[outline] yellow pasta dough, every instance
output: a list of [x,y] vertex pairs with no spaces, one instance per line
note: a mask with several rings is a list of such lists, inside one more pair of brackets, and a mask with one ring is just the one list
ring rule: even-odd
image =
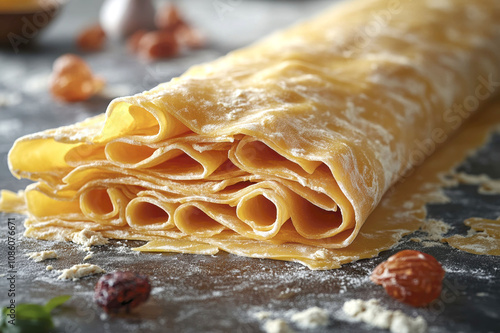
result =
[[[500,4],[497,0],[412,1],[357,0],[343,3],[321,15],[212,62],[193,67],[180,77],[137,95],[114,99],[105,113],[80,123],[27,136],[16,141],[9,155],[9,166],[15,176],[34,180],[25,193],[29,213],[26,235],[46,239],[61,237],[69,239],[71,234],[87,227],[108,237],[148,240],[142,251],[171,251],[212,254],[221,249],[238,255],[298,261],[312,268],[334,268],[345,262],[373,255],[393,245],[401,235],[415,229],[425,210],[417,205],[401,221],[387,212],[401,209],[410,197],[390,198],[391,208],[383,207],[371,215],[369,224],[361,228],[389,188],[425,159],[455,132],[470,115],[495,95],[491,80],[500,77]],[[479,133],[476,144],[485,138]]]

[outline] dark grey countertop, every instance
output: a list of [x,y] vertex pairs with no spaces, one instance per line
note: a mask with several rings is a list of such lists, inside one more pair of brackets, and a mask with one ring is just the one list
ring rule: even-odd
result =
[[[74,282],[56,280],[57,273],[44,270],[47,263],[60,270],[82,262],[86,253],[73,244],[39,241],[22,237],[22,217],[0,213],[1,236],[0,245],[0,274],[6,273],[7,218],[15,218],[18,238],[17,251],[16,301],[42,303],[56,295],[71,294],[73,298],[54,312],[58,332],[260,332],[263,324],[251,314],[263,310],[272,312],[272,317],[289,319],[290,313],[314,306],[324,307],[330,314],[330,325],[314,332],[386,332],[363,324],[347,322],[342,316],[341,307],[350,298],[378,298],[386,308],[401,310],[410,315],[422,315],[429,323],[429,332],[500,332],[500,258],[469,254],[441,245],[424,248],[407,237],[395,248],[373,259],[359,261],[331,271],[312,271],[298,264],[269,260],[249,259],[226,254],[211,256],[173,254],[139,254],[129,250],[142,242],[112,241],[109,245],[94,249],[94,257],[88,261],[108,270],[130,269],[149,275],[153,286],[152,296],[148,302],[131,313],[104,318],[92,299],[93,289],[98,277],[94,276]],[[126,53],[120,44],[112,44],[103,52],[83,55],[93,69],[109,83],[105,94],[82,103],[65,104],[54,101],[47,92],[47,81],[54,59],[66,52],[79,53],[74,44],[75,34],[82,28],[96,21],[101,1],[69,1],[51,26],[18,54],[7,48],[0,51],[0,188],[14,190],[22,189],[28,182],[14,179],[7,170],[7,152],[16,138],[22,135],[75,122],[104,111],[111,98],[148,89],[181,73],[192,64],[210,60],[251,42],[269,32],[320,11],[333,1],[254,1],[194,0],[177,2],[194,24],[205,31],[211,40],[208,47],[168,61],[145,63]],[[442,297],[429,307],[416,309],[390,299],[382,288],[371,283],[368,277],[375,266],[399,250],[406,248],[422,250],[433,255],[440,261],[447,272]],[[479,195],[475,186],[461,185],[446,191],[452,202],[428,206],[429,217],[443,220],[454,227],[454,231],[465,235],[464,219],[473,216],[492,218],[500,216],[500,196]],[[474,174],[487,173],[493,178],[500,178],[500,136],[497,135],[487,146],[461,166],[461,170]],[[53,248],[64,254],[60,259],[42,263],[33,263],[23,253]],[[3,276],[0,280],[0,305],[7,305],[8,281]],[[217,1],[227,4],[226,11],[217,10]]]

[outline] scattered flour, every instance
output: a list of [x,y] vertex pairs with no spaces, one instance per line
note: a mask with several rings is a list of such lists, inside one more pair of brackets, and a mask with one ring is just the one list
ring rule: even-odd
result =
[[364,322],[372,326],[384,329],[388,329],[393,333],[425,333],[427,330],[427,322],[420,316],[413,318],[408,316],[399,310],[394,311],[388,310],[382,307],[377,300],[373,299],[366,301],[358,299],[353,299],[344,303],[343,310],[346,314],[358,321]]
[[424,248],[440,246],[444,246],[444,244],[440,242],[432,241],[424,241],[421,243]]
[[327,254],[325,249],[319,249],[312,255],[313,257],[313,259],[325,259],[327,258]]
[[283,319],[272,319],[265,322],[264,327],[263,327],[266,333],[295,333],[295,331],[291,328],[289,326]]
[[484,174],[476,175],[472,175],[461,172],[453,174],[453,177],[459,182],[464,184],[475,185],[479,185],[478,191],[480,194],[491,195],[500,194],[500,179],[491,179],[488,175]]
[[420,231],[425,233],[425,235],[418,237],[411,238],[410,240],[416,242],[421,242],[424,247],[430,247],[440,245],[442,245],[443,237],[452,227],[448,224],[443,221],[431,219],[425,220],[420,230]]
[[479,187],[478,192],[481,194],[491,195],[495,195],[500,194],[500,180],[488,180],[490,181],[484,183]]
[[253,316],[257,319],[262,320],[269,319],[271,317],[272,313],[268,311],[260,311],[253,314]]
[[62,280],[72,279],[74,281],[86,276],[103,273],[107,273],[103,269],[96,265],[88,264],[79,264],[75,265],[68,269],[64,269],[58,272],[62,273],[56,278]]
[[117,244],[119,244],[122,246],[114,247],[113,248],[113,249],[116,253],[121,254],[125,254],[130,256],[133,255],[137,256],[141,254],[141,252],[137,251],[133,251],[131,248],[126,245],[122,244],[121,242],[117,242]]
[[[293,313],[290,318],[291,322],[295,324],[299,328],[306,331],[313,330],[322,327],[327,326],[329,322],[329,316],[327,310],[317,307],[312,307],[302,311]],[[266,320],[263,326],[266,333],[286,333],[295,332],[284,319],[280,318],[274,319],[270,319],[273,315],[273,313],[266,311],[261,311],[253,313],[253,317],[259,320]]]
[[28,257],[32,259],[36,262],[41,262],[50,259],[55,259],[57,258],[57,254],[55,251],[51,250],[48,251],[32,252],[26,254]]
[[444,222],[439,220],[429,219],[430,220],[426,220],[421,228],[421,230],[427,234],[427,235],[424,240],[428,240],[439,241],[443,238],[443,235],[447,233],[451,228],[452,227],[448,224]]
[[151,295],[153,295],[162,294],[165,290],[165,288],[163,287],[156,287],[151,290]]
[[407,210],[412,209],[414,206],[415,205],[413,201],[407,201],[403,204],[403,208]]
[[295,296],[301,292],[301,288],[288,288],[288,286],[285,290],[281,291],[277,298],[280,299],[289,299]]
[[486,174],[474,175],[469,174],[461,172],[460,172],[453,175],[456,180],[461,183],[467,184],[478,185],[488,181],[490,179]]
[[308,309],[301,312],[296,313],[292,315],[291,320],[299,327],[303,329],[312,329],[328,325],[329,319],[328,312],[324,309],[317,307],[312,307]]
[[79,232],[74,233],[72,238],[72,242],[83,246],[84,250],[89,251],[91,246],[95,246],[104,245],[108,243],[108,239],[104,237],[98,232],[93,231],[87,228]]

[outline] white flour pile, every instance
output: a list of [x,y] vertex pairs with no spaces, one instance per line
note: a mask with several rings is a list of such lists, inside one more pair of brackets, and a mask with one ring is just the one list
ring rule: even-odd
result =
[[393,333],[423,333],[427,332],[427,322],[420,316],[414,318],[408,316],[399,310],[394,311],[385,309],[380,305],[378,300],[372,299],[366,301],[358,299],[346,301],[343,307],[343,310],[345,314],[357,321],[361,321],[367,324],[375,327],[389,330]]

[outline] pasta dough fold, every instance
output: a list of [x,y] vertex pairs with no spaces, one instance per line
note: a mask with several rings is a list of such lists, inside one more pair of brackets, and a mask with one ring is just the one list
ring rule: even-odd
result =
[[[63,237],[84,228],[91,228],[109,237],[148,240],[142,251],[171,251],[212,254],[219,249],[240,255],[298,261],[312,268],[330,268],[373,252],[351,245],[364,223],[390,187],[449,137],[469,114],[493,96],[493,91],[484,98],[477,97],[478,84],[493,77],[500,78],[500,2],[495,0],[415,1],[401,1],[397,9],[390,11],[390,0],[357,0],[341,4],[321,15],[212,62],[193,67],[184,74],[149,91],[113,100],[105,113],[76,124],[23,137],[16,141],[9,155],[9,167],[14,175],[36,181],[25,191],[30,216],[26,223],[28,236],[43,238]],[[390,12],[390,17],[373,32],[368,29],[373,22],[372,12]],[[469,96],[475,96],[473,108],[469,109]],[[469,111],[465,117],[454,105]],[[371,248],[384,248],[385,241]]]

